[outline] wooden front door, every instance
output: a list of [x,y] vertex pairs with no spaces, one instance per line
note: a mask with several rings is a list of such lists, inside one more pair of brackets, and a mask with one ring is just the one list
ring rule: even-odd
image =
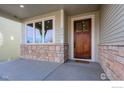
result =
[[84,19],[82,20],[78,20],[74,21],[74,58],[87,59],[91,59],[91,19]]

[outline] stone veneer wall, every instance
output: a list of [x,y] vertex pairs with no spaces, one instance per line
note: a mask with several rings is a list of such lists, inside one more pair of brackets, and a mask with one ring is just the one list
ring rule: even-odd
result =
[[107,75],[110,80],[124,80],[124,45],[100,45],[99,48],[99,61],[100,63]]
[[21,56],[22,58],[31,59],[44,61],[53,62],[64,63],[68,58],[68,45],[66,44],[41,44],[43,45],[39,44],[33,44],[35,45],[31,44],[22,44],[21,47]]

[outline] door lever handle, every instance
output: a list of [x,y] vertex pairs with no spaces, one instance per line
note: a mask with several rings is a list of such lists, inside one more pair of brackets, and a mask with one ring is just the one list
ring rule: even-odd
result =
[[75,41],[74,43],[74,49],[75,47]]

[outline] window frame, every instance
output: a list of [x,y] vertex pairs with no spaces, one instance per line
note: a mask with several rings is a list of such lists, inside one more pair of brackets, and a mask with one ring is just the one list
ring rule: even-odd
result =
[[[28,45],[33,44],[51,44],[55,43],[55,16],[51,16],[49,17],[39,18],[35,20],[25,22],[25,26],[24,24],[25,28],[24,30],[25,36],[25,44],[30,44]],[[44,26],[44,22],[47,20],[53,20],[53,37],[52,35],[53,39],[53,42],[49,43],[51,42],[47,43],[44,43],[44,38],[42,43],[35,43],[35,23],[38,22],[42,22],[42,27],[43,35],[44,37],[44,31],[45,33]],[[31,24],[32,22],[33,26],[33,43],[27,43],[27,32],[26,28],[27,24]]]

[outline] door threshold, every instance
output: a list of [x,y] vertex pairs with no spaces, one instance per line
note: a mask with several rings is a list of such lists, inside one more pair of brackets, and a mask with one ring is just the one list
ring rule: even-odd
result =
[[92,63],[90,61],[86,61],[80,60],[74,60],[74,62],[79,63],[83,63],[87,64]]
[[92,59],[84,59],[75,58],[71,59],[74,60],[85,61],[93,62]]
[[93,62],[90,61],[85,61],[81,60],[69,59],[71,61],[67,61],[69,62],[80,63],[88,64]]

